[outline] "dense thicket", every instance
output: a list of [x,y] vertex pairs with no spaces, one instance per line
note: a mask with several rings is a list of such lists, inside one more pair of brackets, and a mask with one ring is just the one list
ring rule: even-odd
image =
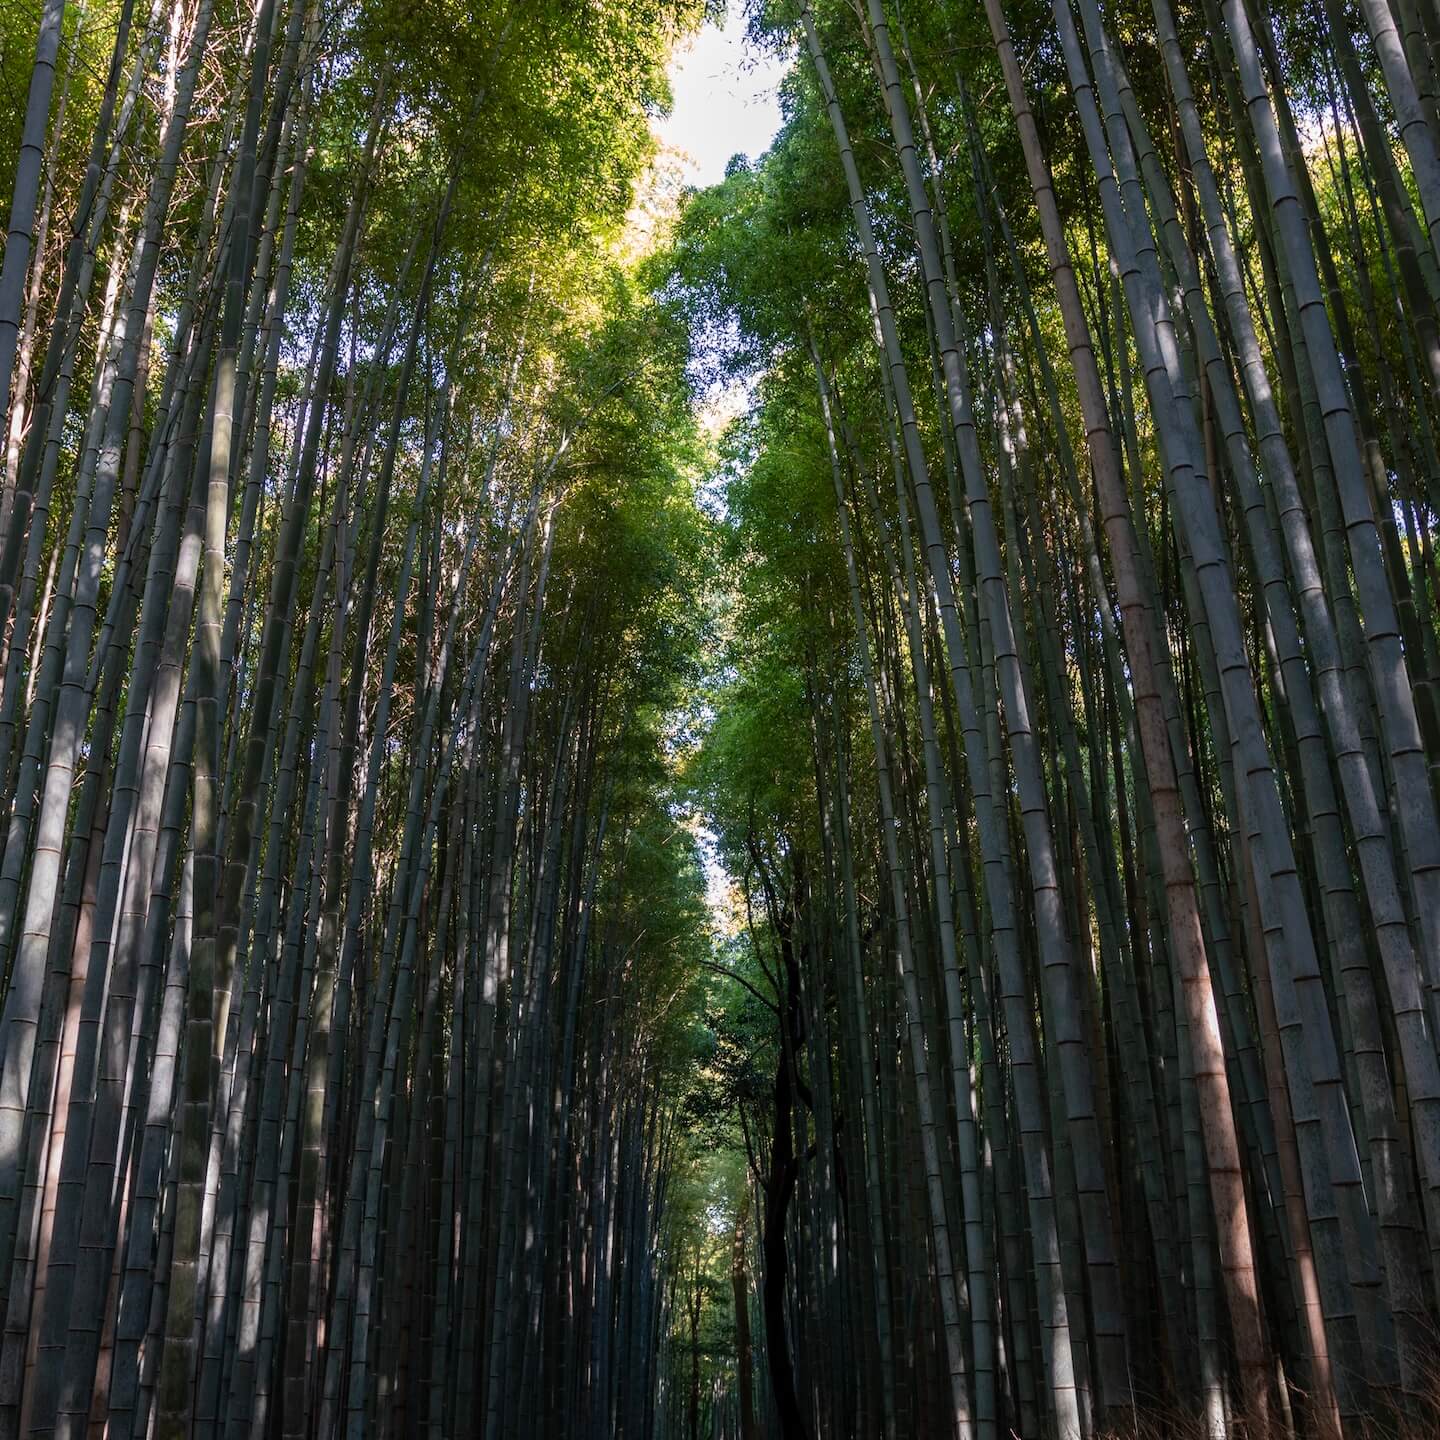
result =
[[624,231],[675,36],[699,18],[690,4],[336,6],[319,0],[45,3],[6,9],[3,179],[14,200],[0,284],[0,395],[8,395],[0,568],[5,655],[0,702],[0,1316],[0,1435],[641,1435],[650,1433],[662,1283],[654,1246],[675,1132],[673,1082],[691,1047],[695,953],[707,942],[699,862],[669,797],[668,728],[697,656],[705,527],[692,495],[698,458],[679,322],[646,297]]
[[[667,213],[648,170],[674,42],[704,17],[701,0],[488,0],[483,6],[282,0],[7,0],[0,58],[0,193],[10,198],[0,297],[0,1434],[364,1436],[1078,1439],[1142,1429],[1209,1436],[1433,1434],[1440,1415],[1440,567],[1440,4],[1435,0],[756,0],[754,38],[794,59],[772,151]],[[714,384],[740,413],[713,447],[699,419]]]
[[736,1336],[700,1407],[724,1435],[1081,1436],[1153,1423],[1162,1433],[1434,1433],[1440,1289],[1440,923],[1435,526],[1439,493],[1437,7],[1428,0],[1061,0],[919,5],[902,0],[775,0],[751,11],[756,35],[795,51],[785,127],[768,157],[691,200],[677,231],[670,295],[690,319],[699,365],[749,382],[755,401],[730,432],[724,501],[734,595],[714,720],[694,777],[746,912],[726,961],[741,979],[714,1023],[753,1059],[718,1067],[748,1150],[749,1183],[730,1207],[757,1281],[748,1307],[721,1289],[729,1252],[710,1262],[713,1321]]

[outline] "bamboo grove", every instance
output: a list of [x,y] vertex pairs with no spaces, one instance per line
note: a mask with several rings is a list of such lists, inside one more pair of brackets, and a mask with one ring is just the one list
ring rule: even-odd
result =
[[696,655],[703,526],[692,496],[696,449],[678,322],[648,299],[621,242],[675,35],[696,18],[679,6],[358,7],[321,0],[92,0],[7,10],[3,53],[23,105],[4,164],[15,193],[0,290],[0,392],[9,394],[0,592],[5,624],[0,936],[6,981],[0,1039],[0,1431],[7,1435],[644,1435],[653,1406],[645,1336],[660,1328],[661,1277],[652,1246],[676,1134],[670,1084],[689,1044],[691,956],[706,935],[696,854],[667,797],[666,725]]
[[753,42],[788,59],[782,130],[711,189],[670,194],[651,130],[676,44],[708,17],[703,0],[5,0],[0,52],[0,184],[10,201],[0,292],[0,1435],[749,1439],[1429,1436],[1440,1423],[1440,292],[1440,4],[1424,0],[760,0],[745,8]]
[[[734,1231],[711,1244],[709,1332],[677,1311],[669,1337],[671,1385],[692,1387],[667,1435],[907,1436],[1435,1434],[1440,1224],[1440,973],[1436,573],[1440,10],[1426,0],[1023,0],[921,5],[905,0],[774,0],[750,16],[760,40],[793,51],[785,126],[768,155],[693,199],[677,225],[669,296],[689,316],[701,376],[742,376],[755,397],[726,440],[723,516],[733,597],[721,619],[724,672],[693,780],[739,893],[713,1070],[747,1169],[729,1188]],[[724,1354],[686,1361],[728,1333]]]

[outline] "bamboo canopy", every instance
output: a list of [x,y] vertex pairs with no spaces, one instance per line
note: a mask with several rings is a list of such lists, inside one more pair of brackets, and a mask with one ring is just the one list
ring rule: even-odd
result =
[[5,0],[0,17],[0,1010],[0,1439],[1089,1440],[1423,1440],[1440,1427],[1440,0],[729,0],[729,23],[782,71],[779,133],[708,186],[688,185],[656,135],[683,47],[726,14],[721,0]]

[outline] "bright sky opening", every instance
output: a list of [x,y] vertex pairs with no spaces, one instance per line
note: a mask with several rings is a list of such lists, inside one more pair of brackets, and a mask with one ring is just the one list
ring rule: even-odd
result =
[[744,5],[738,0],[731,0],[724,28],[709,24],[677,50],[670,73],[674,102],[671,114],[656,125],[661,143],[684,153],[684,182],[706,187],[722,180],[730,158],[740,152],[754,160],[768,148],[782,122],[778,90],[787,62],[746,43]]
[[[654,126],[664,154],[652,179],[662,191],[675,185],[709,186],[720,182],[733,155],[743,154],[754,161],[768,149],[783,123],[778,89],[789,62],[747,43],[743,0],[730,0],[724,26],[709,24],[677,49],[670,70],[673,103],[671,113]],[[727,935],[736,929],[734,882],[719,856],[716,838],[697,818],[696,833],[706,885],[706,897],[716,931]],[[702,407],[701,422],[717,430],[750,404],[751,386],[737,380],[710,395]],[[651,233],[650,218],[639,222],[645,234]]]

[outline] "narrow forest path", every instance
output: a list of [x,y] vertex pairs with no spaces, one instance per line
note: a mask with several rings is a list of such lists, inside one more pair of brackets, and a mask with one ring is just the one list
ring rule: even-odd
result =
[[1002,1440],[1423,1440],[1440,1420],[1440,0],[729,0],[142,0],[4,0],[0,54],[0,838],[0,1440]]

